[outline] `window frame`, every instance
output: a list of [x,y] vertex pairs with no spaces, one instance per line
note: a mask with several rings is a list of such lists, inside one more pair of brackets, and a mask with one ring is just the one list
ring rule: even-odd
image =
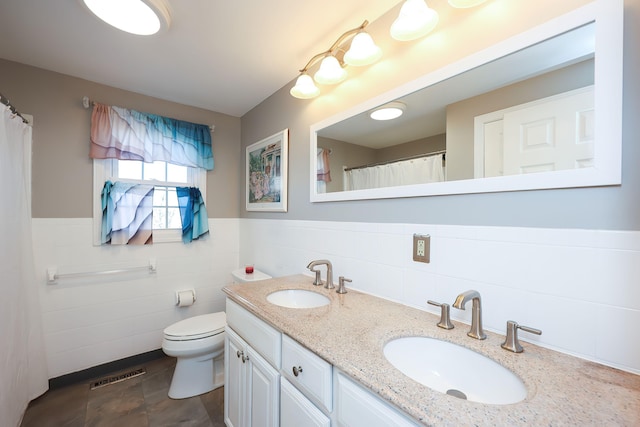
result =
[[[193,167],[188,167],[187,179],[188,183],[178,183],[165,181],[151,180],[143,180],[121,179],[117,176],[118,168],[118,159],[93,159],[93,243],[96,247],[101,245],[102,212],[101,195],[104,184],[108,180],[113,181],[139,183],[141,182],[156,186],[169,187],[186,186],[199,188],[206,204],[206,170],[201,168]],[[167,243],[182,242],[182,234],[180,229],[153,229],[153,243]]]

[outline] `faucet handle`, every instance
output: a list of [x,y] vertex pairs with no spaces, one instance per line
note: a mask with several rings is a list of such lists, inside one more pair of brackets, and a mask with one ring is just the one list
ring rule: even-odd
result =
[[524,351],[523,347],[520,344],[518,338],[517,330],[521,329],[527,332],[539,335],[541,335],[542,331],[538,329],[532,328],[527,326],[523,326],[514,321],[507,321],[507,333],[505,341],[500,345],[503,349],[517,353],[520,353]]
[[346,278],[343,276],[339,276],[339,285],[337,290],[335,291],[340,294],[344,294],[348,292],[347,291],[345,288],[345,282],[347,282],[351,283],[353,281],[350,279]]
[[437,306],[441,308],[441,316],[440,320],[437,324],[438,327],[449,330],[454,328],[454,326],[450,320],[450,308],[449,304],[445,303],[439,303],[428,299],[427,303],[431,305]]

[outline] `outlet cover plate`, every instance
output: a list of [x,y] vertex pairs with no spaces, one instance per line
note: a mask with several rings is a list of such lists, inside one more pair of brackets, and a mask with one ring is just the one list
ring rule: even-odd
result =
[[417,262],[430,263],[430,235],[413,234],[413,260]]

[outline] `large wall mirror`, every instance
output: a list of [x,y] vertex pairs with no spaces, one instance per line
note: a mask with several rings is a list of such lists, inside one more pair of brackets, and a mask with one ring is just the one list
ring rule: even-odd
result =
[[[621,183],[622,48],[622,1],[598,0],[581,8],[412,82],[312,126],[311,131],[311,201],[314,202],[575,187],[614,185]],[[371,119],[370,113],[385,105],[397,107],[404,113],[396,119],[380,121]],[[326,180],[326,164],[330,169],[331,181]]]

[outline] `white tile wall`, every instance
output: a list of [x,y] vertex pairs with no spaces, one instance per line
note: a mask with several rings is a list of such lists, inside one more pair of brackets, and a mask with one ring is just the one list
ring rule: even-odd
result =
[[[507,319],[543,330],[542,336],[520,333],[520,339],[632,372],[640,373],[640,341],[636,338],[640,317],[640,233],[597,230],[564,230],[531,228],[459,226],[240,219],[240,263],[251,263],[275,276],[304,272],[309,261],[320,258],[329,258],[334,266],[334,278],[343,275],[353,280],[351,287],[424,310],[437,311],[426,303],[427,298],[452,304],[458,293],[470,289],[479,290],[483,298],[484,327],[503,335]],[[412,262],[412,237],[414,233],[431,234],[431,264]],[[462,311],[451,308],[453,318],[469,322],[471,310]]]
[[[424,310],[437,311],[425,302],[429,299],[451,303],[459,292],[476,288],[483,296],[484,328],[503,334],[507,319],[544,330],[542,337],[521,333],[521,339],[640,374],[640,341],[635,338],[635,328],[640,322],[640,233],[596,230],[564,230],[520,228],[244,219],[210,219],[211,238],[192,244],[156,244],[149,247],[93,247],[91,219],[33,219],[33,229],[36,270],[40,293],[50,378],[160,348],[163,328],[181,318],[224,309],[224,296],[220,289],[231,280],[230,271],[247,262],[274,276],[301,273],[312,259],[327,258],[333,262],[335,281],[340,274],[352,279],[354,288]],[[156,258],[158,273],[61,280],[55,285],[46,284],[46,267],[56,266],[60,272],[94,271],[146,265],[150,258]],[[412,234],[431,234],[431,264],[412,262]],[[194,307],[176,308],[174,291],[193,286],[199,297]],[[452,310],[452,317],[469,323],[471,311]]]
[[[161,348],[162,330],[171,323],[190,316],[224,310],[224,296],[220,289],[232,281],[230,272],[239,266],[239,219],[209,219],[210,235],[208,239],[187,245],[180,243],[166,243],[147,246],[96,247],[92,245],[92,219],[33,219],[33,230],[35,265],[43,318],[49,374],[52,378],[144,352]],[[60,279],[57,284],[48,284],[46,280],[47,267],[57,267],[59,273],[100,271],[147,265],[150,258],[156,258],[158,272],[151,275],[145,272],[96,277]],[[192,307],[182,308],[175,307],[175,291],[185,288],[195,288],[198,299]]]

